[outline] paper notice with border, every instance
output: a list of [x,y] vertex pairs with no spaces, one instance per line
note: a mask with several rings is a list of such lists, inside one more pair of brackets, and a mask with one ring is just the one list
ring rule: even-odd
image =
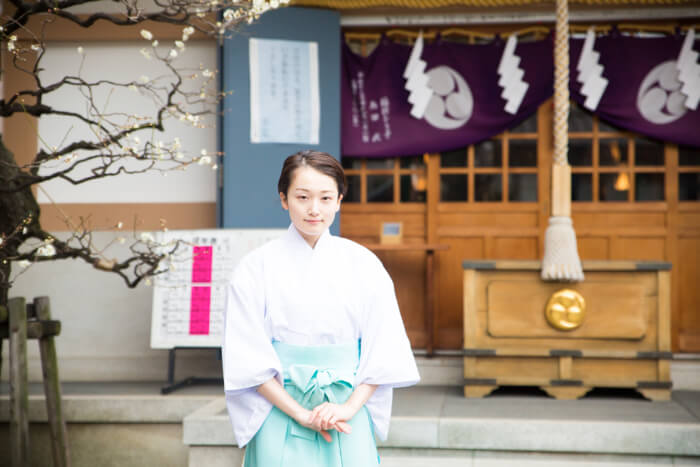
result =
[[251,38],[249,42],[251,139],[251,143],[288,143],[319,144],[320,112],[318,48],[317,42],[259,39]]

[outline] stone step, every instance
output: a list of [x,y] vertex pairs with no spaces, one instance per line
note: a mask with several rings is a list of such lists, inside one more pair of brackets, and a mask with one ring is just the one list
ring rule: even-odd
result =
[[[616,394],[604,394],[573,401],[555,400],[539,394],[501,392],[485,399],[465,399],[456,387],[416,387],[396,391],[389,439],[378,444],[383,455],[382,465],[408,467],[416,465],[437,466],[467,465],[482,466],[515,465],[553,467],[571,462],[578,466],[674,465],[688,458],[689,465],[700,465],[700,394],[693,392],[674,392],[674,400],[666,402],[648,402],[632,391]],[[194,455],[200,447],[219,448],[221,456],[228,449],[236,449],[223,398],[212,402],[187,416],[183,423],[183,439]],[[191,466],[207,464],[191,463]]]
[[[577,453],[550,453],[462,450],[435,450],[403,448],[380,448],[380,467],[607,467],[696,466],[700,465],[700,457],[667,456],[609,455]],[[193,446],[189,452],[189,467],[229,467],[242,465],[243,451],[236,448],[216,446]]]
[[[650,465],[700,465],[700,391],[674,391],[671,402],[648,402],[633,391],[614,393],[592,393],[580,400],[558,401],[532,389],[500,390],[484,399],[464,399],[460,387],[420,386],[395,391],[393,413],[389,439],[379,444],[383,467],[444,466],[490,467],[501,466],[547,467],[572,466],[620,467]],[[158,394],[161,384],[127,383],[64,383],[64,409],[75,454],[83,459],[74,459],[75,467],[92,466],[98,453],[101,467],[168,465],[184,465],[209,467],[240,466],[242,451],[235,445],[221,386],[193,386],[165,396]],[[34,442],[37,434],[44,436],[46,415],[41,385],[31,385],[29,413]],[[6,384],[0,384],[0,441],[6,439],[9,413]],[[46,451],[42,455],[49,463],[51,453],[42,447],[50,444],[42,441],[32,445]],[[0,466],[7,460],[0,449]],[[132,462],[136,453],[142,462]]]
[[385,449],[380,451],[381,459],[380,467],[608,467],[673,466],[699,466],[700,458],[694,457],[664,456],[607,455],[566,453],[557,454],[547,453],[492,451],[463,451],[457,452],[449,451],[416,453],[415,450]]

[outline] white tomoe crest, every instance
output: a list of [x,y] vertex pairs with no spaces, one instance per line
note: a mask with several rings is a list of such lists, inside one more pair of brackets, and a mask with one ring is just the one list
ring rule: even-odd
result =
[[692,110],[697,110],[700,99],[700,64],[698,61],[699,53],[693,50],[693,46],[695,41],[695,33],[692,27],[687,33],[676,64],[679,74],[678,78],[682,85],[680,91],[686,98],[684,102],[685,107]]
[[637,98],[637,107],[641,115],[648,121],[655,124],[668,124],[682,117],[688,110],[683,104],[686,99],[681,92],[681,83],[678,78],[678,72],[675,59],[660,63],[648,72],[639,87]]
[[410,91],[408,102],[412,105],[411,114],[414,118],[423,119],[432,126],[444,130],[450,130],[458,128],[465,124],[471,116],[473,108],[473,98],[467,82],[456,70],[444,65],[436,67],[426,71],[427,63],[421,59],[424,43],[421,31],[411,52],[403,77],[407,80],[405,88]]
[[519,67],[521,59],[515,53],[515,49],[517,45],[517,40],[515,34],[511,34],[507,41],[498,67],[498,71],[499,79],[498,84],[503,90],[500,96],[506,100],[505,111],[511,114],[517,113],[530,85],[523,80],[524,74],[524,70]]
[[584,106],[590,110],[596,109],[605,90],[608,84],[608,80],[602,76],[604,68],[599,62],[600,54],[593,49],[595,40],[595,33],[594,28],[589,28],[587,32],[577,67],[578,74],[577,81],[582,84],[581,92],[586,98]]

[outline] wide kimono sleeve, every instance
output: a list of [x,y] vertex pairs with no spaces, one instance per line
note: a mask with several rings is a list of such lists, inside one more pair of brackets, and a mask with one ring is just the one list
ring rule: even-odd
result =
[[376,257],[372,256],[372,260],[366,278],[368,282],[364,321],[361,332],[361,347],[360,361],[355,384],[368,383],[378,385],[376,391],[366,404],[373,421],[375,432],[380,439],[385,440],[387,436],[391,414],[393,388],[416,384],[420,378],[412,351],[399,310],[393,282],[381,263]]
[[279,359],[272,345],[270,333],[265,324],[265,296],[264,273],[260,256],[254,254],[246,257],[235,270],[227,288],[224,341],[222,347],[224,386],[227,406],[236,440],[239,446],[245,446],[259,429],[272,408],[272,404],[257,392],[257,386],[274,377],[281,378],[282,371]]

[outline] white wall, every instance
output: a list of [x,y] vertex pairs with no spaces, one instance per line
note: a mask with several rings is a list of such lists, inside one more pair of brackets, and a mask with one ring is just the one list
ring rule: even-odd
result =
[[[216,198],[216,173],[210,165],[194,165],[183,171],[171,171],[165,176],[158,172],[134,175],[120,175],[76,186],[59,179],[43,183],[42,187],[56,203],[147,203],[214,202]],[[59,42],[51,43],[42,62],[43,71],[40,75],[45,85],[59,80],[66,75],[79,76],[88,81],[107,79],[118,82],[138,81],[143,76],[153,79],[167,74],[167,70],[160,61],[146,59],[139,50],[145,47],[150,50],[150,42],[144,40],[136,41],[82,44],[71,42]],[[148,140],[168,145],[177,137],[181,139],[183,152],[198,156],[203,148],[210,154],[216,152],[216,118],[211,116],[204,121],[208,128],[198,129],[173,118],[167,121],[166,132],[144,131],[137,133],[141,146]],[[156,105],[149,97],[128,89],[102,85],[97,91],[94,98],[102,112],[149,116],[155,116]],[[46,116],[39,120],[39,148],[61,147],[61,141],[96,140],[92,129],[73,118]],[[186,69],[185,73],[192,74],[202,69],[215,70],[217,47],[210,41],[189,41],[186,50],[173,62],[179,67]],[[43,102],[56,108],[85,112],[85,100],[74,86],[48,95]],[[67,165],[62,160],[43,164],[41,174],[47,174],[62,169]],[[172,41],[163,41],[159,48],[164,54],[173,47]],[[41,189],[38,194],[40,204],[50,201]],[[198,80],[188,84],[189,89],[199,89]],[[86,166],[78,175],[86,175],[90,172]],[[83,48],[82,56],[76,49],[80,44]],[[131,162],[126,166],[136,168],[138,164]]]

